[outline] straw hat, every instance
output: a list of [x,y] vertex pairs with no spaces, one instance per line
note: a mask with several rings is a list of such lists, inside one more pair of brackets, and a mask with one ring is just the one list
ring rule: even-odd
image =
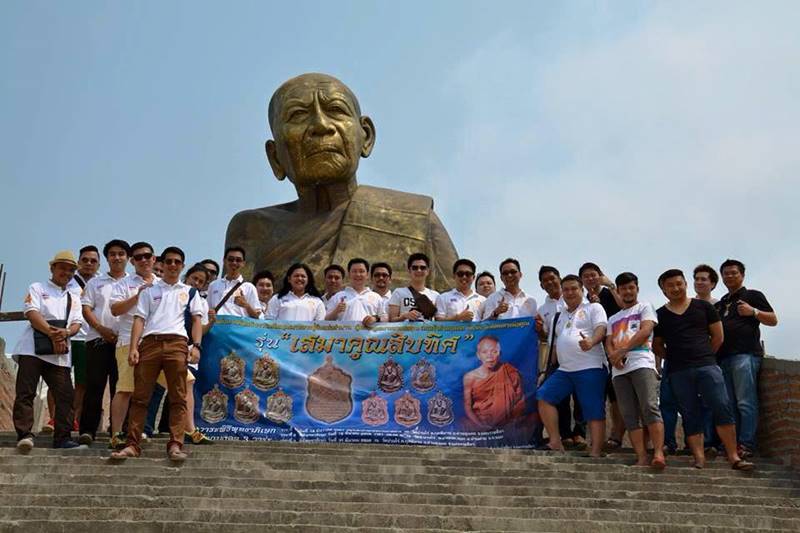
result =
[[65,263],[75,267],[79,266],[78,265],[74,255],[70,250],[63,250],[59,251],[49,263],[50,267],[57,263]]

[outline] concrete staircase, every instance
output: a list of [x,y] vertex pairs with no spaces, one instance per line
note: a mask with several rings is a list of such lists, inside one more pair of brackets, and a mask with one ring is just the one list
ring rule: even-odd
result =
[[800,531],[800,476],[776,462],[757,460],[757,471],[747,474],[732,471],[722,457],[712,461],[701,471],[690,468],[689,457],[669,457],[669,467],[661,473],[628,466],[634,456],[621,452],[599,460],[580,457],[577,452],[561,455],[530,451],[406,446],[237,442],[217,442],[212,446],[186,446],[191,458],[182,466],[173,466],[164,456],[165,440],[156,439],[146,446],[143,457],[118,464],[109,464],[104,443],[96,443],[92,449],[62,452],[43,447],[50,444],[43,436],[29,456],[18,455],[13,434],[0,434],[0,531],[48,532],[230,532],[279,531],[327,532],[452,531],[650,531]]

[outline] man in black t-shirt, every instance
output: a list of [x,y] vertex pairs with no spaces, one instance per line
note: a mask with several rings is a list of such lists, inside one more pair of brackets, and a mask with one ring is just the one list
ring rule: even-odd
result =
[[758,376],[763,355],[760,334],[760,325],[777,326],[777,317],[764,295],[759,291],[745,288],[743,284],[745,269],[744,264],[737,260],[727,259],[720,267],[723,281],[729,292],[715,305],[721,316],[725,339],[717,354],[723,373],[736,422],[739,452],[743,456],[751,456],[756,444],[756,436],[759,412],[758,405]]
[[[586,290],[586,298],[592,303],[598,303],[603,307],[607,317],[611,317],[622,309],[622,302],[617,292],[614,284],[601,270],[597,264],[590,262],[586,262],[579,269],[578,274]],[[610,436],[606,444],[606,449],[613,449],[621,447],[625,429],[625,424],[618,406],[616,396],[609,372],[606,388],[606,397],[610,403],[611,423],[612,421]]]
[[668,300],[667,304],[657,310],[658,324],[654,331],[653,349],[657,356],[668,360],[667,370],[674,395],[684,418],[686,438],[694,458],[696,469],[705,465],[703,403],[713,412],[715,427],[724,445],[728,460],[735,470],[751,470],[754,466],[740,457],[737,452],[735,419],[729,402],[722,371],[716,363],[716,351],[723,343],[723,329],[717,312],[710,303],[688,297],[686,291],[686,280],[681,270],[670,269],[659,276],[658,283]]

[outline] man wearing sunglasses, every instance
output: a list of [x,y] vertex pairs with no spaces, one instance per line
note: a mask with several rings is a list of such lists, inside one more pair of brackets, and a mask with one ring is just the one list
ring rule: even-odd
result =
[[159,278],[152,272],[156,259],[152,245],[146,242],[138,242],[131,246],[131,261],[135,269],[135,274],[127,277],[115,284],[111,299],[111,313],[119,317],[116,356],[118,375],[117,389],[111,404],[111,418],[112,437],[108,448],[116,449],[124,446],[125,436],[121,432],[134,389],[134,372],[128,361],[130,338],[136,306],[143,292],[151,287]]
[[206,298],[209,285],[219,277],[220,268],[218,263],[212,259],[205,259],[199,262],[208,272],[207,280],[205,286],[199,291],[202,297]]
[[[74,400],[73,405],[75,424],[77,426],[81,416],[84,395],[86,388],[86,336],[90,328],[84,319],[78,334],[72,338],[72,364],[74,371]],[[89,280],[96,277],[100,264],[100,253],[95,245],[87,245],[79,250],[78,269],[66,288],[81,296]],[[48,390],[48,407],[54,406],[52,395]],[[73,427],[74,431],[79,428]]]
[[426,254],[417,252],[410,255],[407,261],[408,274],[411,280],[410,286],[396,289],[390,298],[388,308],[389,321],[393,322],[406,321],[412,321],[433,320],[436,313],[435,303],[440,293],[425,286],[430,270],[430,260]]
[[[202,334],[201,320],[206,308],[201,298],[192,298],[191,288],[180,281],[180,274],[184,266],[185,254],[179,247],[169,246],[162,254],[164,262],[164,277],[141,295],[134,311],[134,321],[130,337],[128,365],[134,370],[135,387],[131,408],[126,448],[111,454],[112,459],[124,459],[141,455],[140,443],[148,406],[157,379],[162,370],[166,377],[170,410],[170,440],[167,445],[167,457],[173,461],[184,461],[187,456],[182,450],[187,411],[186,390],[188,364],[199,363]],[[185,316],[187,309],[191,317],[191,333],[187,334]]]
[[458,259],[453,266],[453,274],[456,287],[440,295],[436,302],[436,320],[449,321],[479,321],[479,310],[486,298],[474,291],[472,287],[476,269],[475,263],[468,259]]
[[89,445],[94,439],[101,420],[103,395],[107,384],[113,397],[118,379],[118,370],[115,357],[115,349],[118,336],[118,320],[111,310],[112,297],[116,283],[127,278],[126,266],[131,248],[126,241],[115,239],[105,244],[103,252],[109,267],[109,271],[88,281],[81,297],[81,302],[84,320],[89,326],[85,339],[87,348],[86,386],[79,426],[79,443]]
[[492,320],[525,317],[535,317],[537,313],[537,302],[533,297],[526,294],[519,285],[522,275],[519,260],[512,258],[506,258],[500,265],[499,269],[504,287],[488,297],[484,303],[481,312],[483,320]]
[[211,283],[208,290],[209,320],[213,320],[216,315],[231,315],[241,317],[260,318],[261,308],[257,290],[253,284],[244,280],[241,271],[245,264],[245,250],[240,247],[230,247],[225,250],[224,260],[225,275]]

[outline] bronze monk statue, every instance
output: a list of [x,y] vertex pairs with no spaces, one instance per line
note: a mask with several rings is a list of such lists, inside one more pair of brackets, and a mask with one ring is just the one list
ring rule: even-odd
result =
[[277,180],[289,179],[294,185],[299,199],[289,203],[242,211],[234,216],[227,229],[226,246],[240,245],[246,249],[248,261],[255,270],[268,269],[279,276],[294,262],[306,262],[322,280],[322,270],[331,263],[346,264],[352,257],[363,257],[371,262],[386,261],[393,266],[395,285],[407,285],[409,280],[405,262],[409,254],[420,251],[430,255],[432,269],[428,283],[441,290],[448,286],[448,276],[457,253],[448,233],[433,210],[433,201],[430,197],[357,184],[356,173],[360,158],[369,156],[374,146],[376,133],[372,120],[361,113],[358,100],[348,87],[335,77],[310,72],[286,81],[274,93],[269,103],[268,116],[273,138],[265,143],[267,158]]

